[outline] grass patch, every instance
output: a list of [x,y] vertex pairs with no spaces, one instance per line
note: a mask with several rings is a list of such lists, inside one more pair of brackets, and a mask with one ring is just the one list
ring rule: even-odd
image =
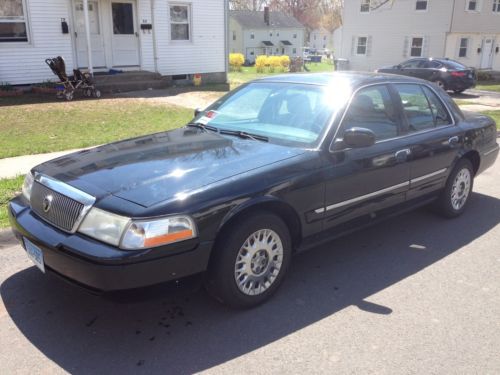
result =
[[[250,67],[242,67],[242,72],[229,72],[229,82],[232,89],[240,85],[249,81],[274,75],[283,74],[285,73],[281,72],[277,72],[271,73],[267,72],[261,73],[257,73],[254,65]],[[323,62],[321,63],[310,63],[306,64],[306,65],[310,72],[316,73],[321,72],[333,72],[334,70],[333,65],[329,63]]]
[[30,103],[30,98],[25,98],[28,104],[0,106],[0,158],[65,150],[92,146],[169,129],[175,128],[184,124],[192,118],[192,110],[168,105],[149,104],[136,99],[115,99],[85,100],[70,102],[60,102]]
[[477,84],[475,88],[479,90],[489,91],[500,92],[500,83],[498,82],[482,82],[478,84]]
[[485,111],[480,113],[483,114],[487,115],[491,117],[495,120],[496,124],[498,130],[500,130],[500,110],[495,110],[497,111]]
[[9,223],[7,213],[7,204],[16,194],[20,193],[24,178],[24,176],[19,176],[19,177],[7,179],[0,179],[0,228],[4,228],[9,227]]

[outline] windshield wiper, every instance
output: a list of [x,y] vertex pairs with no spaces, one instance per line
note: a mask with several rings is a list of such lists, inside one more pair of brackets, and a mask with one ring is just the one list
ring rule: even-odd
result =
[[256,134],[249,133],[242,131],[229,130],[225,129],[221,129],[218,131],[222,134],[235,135],[241,138],[248,139],[257,140],[266,142],[270,141],[268,137]]
[[195,127],[200,129],[213,131],[215,132],[219,132],[219,129],[215,127],[209,125],[205,125],[200,123],[191,122],[193,123],[189,123],[185,126],[190,127]]

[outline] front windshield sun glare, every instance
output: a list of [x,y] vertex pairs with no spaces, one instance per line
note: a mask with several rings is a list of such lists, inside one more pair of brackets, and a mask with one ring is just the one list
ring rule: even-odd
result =
[[241,87],[215,103],[197,116],[193,122],[215,127],[221,130],[226,130],[227,134],[238,135],[243,138],[268,140],[275,143],[301,147],[309,147],[315,144],[325,130],[332,116],[348,98],[350,90],[346,82],[339,79],[336,85],[328,86],[275,82],[253,82]]

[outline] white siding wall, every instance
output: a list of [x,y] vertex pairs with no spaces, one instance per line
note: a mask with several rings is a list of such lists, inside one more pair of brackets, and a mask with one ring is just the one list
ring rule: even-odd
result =
[[28,16],[28,22],[30,30],[30,43],[0,43],[0,81],[16,84],[24,84],[43,81],[49,79],[54,80],[58,79],[44,62],[46,58],[53,57],[60,55],[65,58],[68,70],[73,68],[73,54],[71,34],[62,34],[61,27],[61,17],[71,24],[69,4],[69,0],[27,0]]
[[[154,60],[153,41],[152,32],[150,32],[138,30],[140,38],[140,49],[141,65],[141,69],[150,71],[154,71]],[[152,23],[151,2],[150,0],[138,0],[137,9],[138,7],[138,22],[137,22],[139,29],[141,23]]]
[[[479,68],[481,63],[482,53],[477,51],[482,47],[485,38],[493,38],[496,42],[493,47],[492,66],[492,70],[500,70],[500,53],[495,53],[495,48],[500,45],[500,33],[494,34],[470,33],[452,33],[447,36],[446,56],[462,63],[467,66]],[[460,41],[463,37],[469,39],[466,57],[459,57]]]
[[[415,0],[399,0],[392,3],[393,5],[388,4],[377,10],[367,13],[360,13],[360,0],[345,1],[341,48],[335,50],[336,57],[350,59],[350,70],[373,70],[379,67],[396,64],[408,58],[408,44],[411,37],[425,37],[424,56],[431,56],[442,57],[445,52],[446,33],[450,28],[453,0],[428,0],[428,11],[415,11]],[[368,52],[366,56],[358,56],[355,49],[357,36],[365,36],[369,38]]]
[[309,47],[313,49],[321,50],[326,49],[332,49],[332,33],[329,32],[325,30],[317,30],[319,29],[311,31],[311,32],[309,36]]
[[[279,29],[257,29],[253,30],[249,29],[244,29],[243,44],[243,53],[248,60],[253,61],[257,55],[264,53],[260,52],[253,56],[248,56],[248,51],[255,49],[263,51],[264,46],[261,41],[271,41],[274,45],[271,47],[267,47],[273,52],[267,54],[282,55],[282,48],[285,48],[285,55],[289,55],[290,57],[301,56],[302,54],[302,49],[304,45],[304,29],[300,28],[281,28]],[[282,45],[281,41],[285,41],[286,40],[293,44],[290,46],[286,46]],[[296,54],[293,53],[293,49],[296,49]],[[254,39],[250,38],[253,33]],[[296,38],[292,37],[296,34]]]
[[[230,18],[229,23],[229,53],[240,53],[244,54],[243,39],[243,30],[239,23],[232,18]],[[236,40],[233,40],[233,31],[236,35]]]
[[191,5],[192,24],[191,33],[191,42],[170,41],[169,2],[165,0],[156,0],[155,15],[159,73],[163,75],[174,75],[198,73],[212,73],[225,71],[225,0],[190,0],[189,2],[175,1],[176,4],[186,3]]

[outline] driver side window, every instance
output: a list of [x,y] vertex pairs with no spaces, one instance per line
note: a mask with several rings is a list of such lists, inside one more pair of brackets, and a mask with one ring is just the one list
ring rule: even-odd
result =
[[349,107],[343,122],[343,129],[346,130],[355,127],[365,128],[371,130],[375,135],[377,141],[392,138],[398,136],[398,128],[395,109],[389,92],[387,86],[383,85],[376,85],[360,90],[353,99]]

